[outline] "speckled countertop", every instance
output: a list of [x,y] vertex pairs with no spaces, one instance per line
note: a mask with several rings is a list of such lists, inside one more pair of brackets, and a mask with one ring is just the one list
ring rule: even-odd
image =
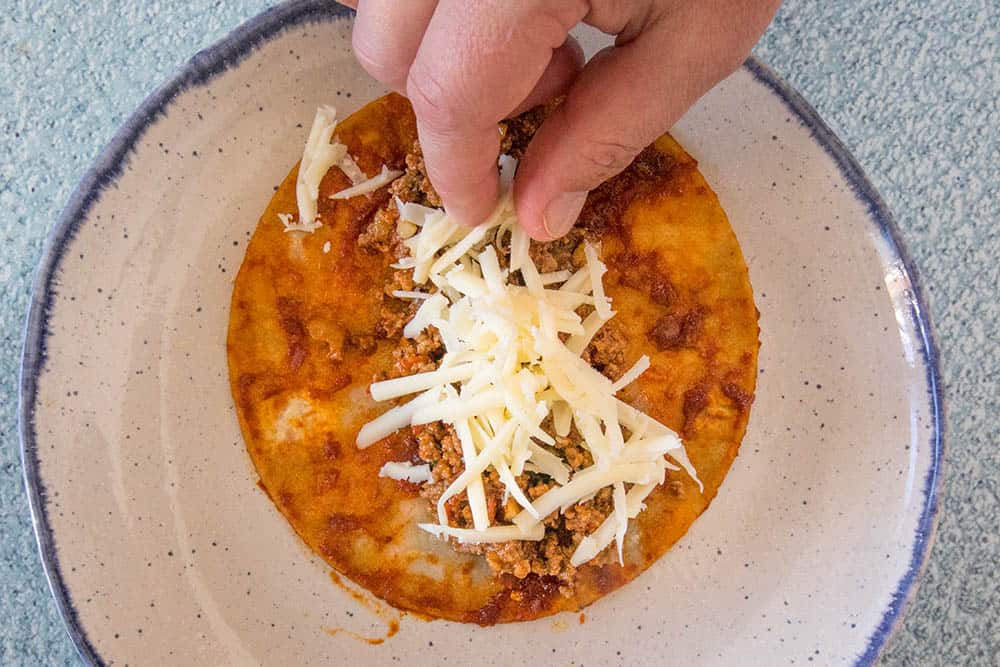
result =
[[[788,0],[756,51],[809,100],[849,147],[893,210],[929,298],[941,356],[948,420],[945,483],[937,540],[914,603],[881,660],[888,665],[993,665],[1000,655],[1000,578],[995,571],[1000,554],[1000,281],[1000,6],[993,0],[914,1],[856,0],[828,3]],[[73,188],[114,131],[151,90],[192,55],[271,3],[263,0],[159,2],[137,0],[73,3],[62,0],[11,0],[0,15],[0,288],[4,308],[0,312],[0,665],[75,664],[76,656],[50,599],[35,548],[21,476],[16,423],[16,380],[29,287],[45,236]]]

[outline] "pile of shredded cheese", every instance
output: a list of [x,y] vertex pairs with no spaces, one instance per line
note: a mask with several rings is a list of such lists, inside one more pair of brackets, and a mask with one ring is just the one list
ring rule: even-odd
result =
[[403,173],[383,166],[380,173],[370,178],[360,169],[344,144],[337,142],[333,136],[337,125],[336,108],[325,105],[318,108],[300,162],[296,186],[296,196],[299,215],[296,222],[290,213],[277,214],[286,232],[315,232],[322,224],[318,217],[319,188],[323,178],[331,167],[338,166],[351,181],[352,186],[331,195],[330,199],[344,199],[370,193],[390,183]]
[[[545,517],[591,498],[605,486],[613,489],[614,511],[594,533],[584,538],[570,559],[574,567],[586,563],[615,541],[620,563],[628,520],[640,514],[649,493],[665,479],[666,469],[681,470],[665,459],[667,453],[697,481],[677,433],[616,398],[616,393],[639,377],[650,365],[645,355],[616,381],[609,380],[580,357],[596,333],[615,314],[601,282],[606,269],[595,246],[585,246],[586,266],[574,272],[539,273],[528,252],[530,239],[517,222],[510,190],[516,161],[504,155],[500,160],[503,195],[494,213],[479,227],[468,228],[449,217],[446,211],[398,201],[400,235],[411,254],[394,267],[413,270],[413,280],[429,291],[395,292],[396,297],[422,300],[403,334],[412,339],[430,326],[437,328],[446,351],[437,370],[373,383],[369,393],[379,402],[416,394],[410,401],[392,408],[360,429],[356,443],[363,449],[402,428],[441,421],[452,426],[461,444],[465,469],[443,493],[437,503],[437,523],[419,524],[425,531],[469,544],[543,539]],[[594,462],[592,466],[575,472],[547,447],[556,443],[542,425],[550,415],[556,436],[566,437],[574,424]],[[504,504],[510,497],[522,508],[509,525],[490,524],[482,475],[492,466],[505,488]],[[470,530],[450,526],[445,509],[447,500],[466,491],[474,524]],[[514,478],[526,471],[544,473],[558,484],[533,501],[526,497]],[[432,480],[430,467],[392,462],[383,467],[381,475],[416,482]],[[496,251],[509,245],[509,268],[502,269]],[[581,305],[593,305],[593,312],[584,319],[575,312]],[[510,281],[516,272],[522,284]]]
[[[437,328],[446,350],[437,370],[371,384],[370,393],[379,402],[416,394],[414,398],[383,413],[358,432],[357,447],[365,448],[405,427],[441,421],[452,426],[461,444],[465,470],[449,485],[436,504],[438,523],[418,524],[429,533],[471,544],[544,538],[544,518],[594,497],[603,488],[612,486],[614,510],[598,529],[583,539],[570,559],[574,567],[588,562],[615,541],[620,563],[628,521],[644,509],[643,501],[665,478],[666,470],[681,470],[665,459],[667,453],[700,485],[677,433],[616,398],[616,393],[639,377],[650,365],[645,355],[618,379],[611,382],[580,357],[590,342],[614,312],[601,282],[606,269],[595,246],[585,246],[586,265],[575,272],[540,273],[528,254],[530,240],[518,223],[510,194],[516,161],[502,155],[500,173],[503,196],[489,220],[472,229],[456,222],[444,210],[396,201],[399,212],[398,233],[411,253],[394,267],[413,270],[413,280],[428,290],[394,292],[395,297],[422,300],[403,334],[412,339],[431,326]],[[328,169],[338,165],[353,185],[330,196],[335,200],[370,194],[402,175],[385,167],[371,179],[362,172],[344,145],[335,140],[336,110],[326,105],[317,110],[300,165],[296,190],[299,215],[279,214],[286,232],[313,232],[323,224],[318,217],[319,186]],[[522,508],[510,524],[492,525],[488,515],[482,475],[492,466],[505,488],[504,505],[510,497]],[[575,472],[549,448],[557,443],[542,426],[549,417],[556,436],[566,437],[574,424],[594,462],[590,467]],[[433,480],[429,465],[390,461],[380,475],[422,484]],[[470,530],[449,526],[445,502],[466,491],[474,524]],[[532,501],[524,495],[515,478],[527,470],[548,475],[557,485]],[[509,248],[509,267],[502,270],[496,248]],[[583,304],[594,308],[585,319],[575,311]]]

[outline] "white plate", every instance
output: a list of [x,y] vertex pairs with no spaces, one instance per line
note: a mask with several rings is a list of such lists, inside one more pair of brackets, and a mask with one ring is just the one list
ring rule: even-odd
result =
[[49,240],[33,294],[22,371],[22,440],[26,475],[39,545],[56,600],[83,658],[95,664],[298,664],[468,661],[496,665],[544,655],[554,662],[710,664],[871,663],[897,621],[932,540],[942,432],[935,354],[922,305],[887,210],[843,147],[800,97],[753,59],[704,99],[674,130],[720,196],[745,250],[761,314],[762,344],[757,400],[741,452],[715,502],[681,542],[638,580],[587,609],[584,627],[571,615],[487,629],[404,617],[398,634],[379,646],[325,630],[338,627],[371,637],[385,636],[387,609],[375,614],[331,582],[327,567],[304,547],[261,491],[242,444],[227,385],[225,340],[232,281],[260,212],[302,148],[306,124],[318,103],[333,102],[345,115],[382,91],[357,68],[350,53],[349,18],[325,0],[285,4],[248,23],[212,49],[199,54],[129,120],[77,190]]

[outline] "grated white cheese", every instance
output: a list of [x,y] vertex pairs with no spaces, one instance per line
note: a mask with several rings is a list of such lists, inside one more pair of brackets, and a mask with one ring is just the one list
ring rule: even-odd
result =
[[329,169],[347,156],[346,146],[332,140],[337,123],[335,107],[324,105],[318,108],[308,137],[304,149],[297,176],[296,191],[299,223],[293,228],[283,220],[285,231],[301,231],[312,232],[322,224],[317,219],[318,210],[317,205],[320,183]]
[[373,383],[370,387],[371,397],[377,401],[383,401],[445,385],[466,380],[472,377],[479,368],[479,364],[471,362],[448,367],[443,367],[436,370]]
[[300,161],[296,184],[296,195],[299,220],[295,221],[291,213],[278,214],[286,232],[315,232],[322,224],[318,217],[318,201],[320,184],[331,167],[338,166],[351,181],[352,186],[331,195],[331,199],[344,199],[374,191],[398,177],[402,172],[388,170],[384,165],[381,173],[371,178],[367,177],[347,150],[346,146],[335,140],[333,135],[337,125],[336,110],[334,106],[324,105],[318,108]]
[[357,436],[356,443],[359,448],[366,448],[400,429],[410,425],[413,415],[422,404],[434,402],[440,392],[440,388],[434,388],[407,403],[390,409],[362,427]]
[[365,194],[369,194],[390,183],[403,173],[397,170],[390,170],[383,165],[381,172],[375,176],[332,194],[329,198],[335,200],[346,199]]
[[616,393],[633,382],[650,367],[650,361],[648,355],[643,355],[639,360],[618,379],[612,384],[612,390]]
[[[595,533],[584,538],[572,558],[574,566],[587,562],[615,541],[621,562],[628,520],[641,512],[643,500],[674,466],[665,457],[669,456],[697,480],[676,433],[615,397],[616,392],[638,378],[651,364],[644,355],[614,383],[593,368],[580,356],[614,312],[601,283],[606,270],[596,246],[585,245],[586,266],[575,272],[562,271],[540,274],[530,256],[530,239],[517,222],[510,190],[515,162],[505,155],[501,161],[502,198],[489,220],[474,229],[460,225],[443,210],[396,201],[401,223],[410,234],[403,242],[411,255],[398,263],[399,268],[412,268],[414,283],[437,286],[437,293],[399,292],[396,296],[422,300],[403,334],[412,339],[431,326],[437,328],[446,351],[437,370],[371,384],[371,396],[380,402],[418,393],[410,402],[394,407],[360,429],[358,447],[366,447],[402,427],[442,421],[453,426],[461,444],[464,469],[437,501],[438,524],[419,524],[426,532],[468,544],[543,539],[545,517],[587,500],[606,486],[612,489],[615,510]],[[564,438],[575,426],[595,464],[576,473],[547,446],[556,442],[541,425],[551,416],[554,432]],[[522,508],[510,524],[490,524],[482,477],[492,467],[505,489],[504,502],[509,498]],[[449,525],[444,502],[465,491],[475,527],[463,530]],[[515,478],[525,470],[549,475],[556,485],[537,499],[528,500]],[[496,248],[509,249],[509,268],[501,269]],[[581,321],[575,309],[590,303],[595,311]],[[522,284],[511,282],[516,273]]]
[[410,462],[405,461],[403,462],[388,462],[381,467],[379,475],[385,477],[399,481],[408,481],[412,483],[424,483],[432,481],[432,476],[429,464],[415,465]]
[[627,528],[628,517],[626,503],[627,503],[625,487],[623,482],[615,482],[613,490],[613,514],[610,518],[615,526],[615,538],[617,546],[618,559],[620,564],[624,565],[623,553],[624,539]]
[[586,243],[584,249],[591,285],[591,289],[594,299],[595,311],[601,319],[606,321],[611,318],[612,314],[610,300],[605,295],[602,282],[603,276],[607,269],[604,264],[600,261],[597,250],[590,244]]
[[[571,563],[575,568],[585,563],[595,557],[616,538],[621,519],[618,513],[618,500],[616,499],[615,514],[608,517],[596,531],[583,539],[571,558]],[[634,485],[625,495],[625,523],[629,519],[635,518],[644,508],[643,501],[655,488],[656,484],[647,484],[643,485]],[[619,561],[623,562],[622,554],[619,550]]]
[[323,225],[317,220],[310,222],[295,221],[293,214],[278,214],[278,218],[282,223],[284,228],[283,232],[301,232],[312,233]]
[[393,290],[392,296],[402,299],[425,300],[431,297],[430,293],[408,290]]
[[367,179],[366,174],[360,169],[355,160],[350,154],[346,154],[339,163],[340,168],[349,179],[353,185],[358,185]]

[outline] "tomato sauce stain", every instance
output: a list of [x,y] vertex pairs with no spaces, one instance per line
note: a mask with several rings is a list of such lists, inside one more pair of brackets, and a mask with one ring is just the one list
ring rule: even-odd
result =
[[370,645],[379,645],[397,634],[400,628],[401,614],[395,610],[348,586],[335,571],[330,571],[330,577],[332,582],[349,595],[358,603],[374,614],[382,621],[386,623],[386,633],[384,637],[367,637],[358,633],[342,628],[328,628],[324,630],[332,636],[343,634]]

